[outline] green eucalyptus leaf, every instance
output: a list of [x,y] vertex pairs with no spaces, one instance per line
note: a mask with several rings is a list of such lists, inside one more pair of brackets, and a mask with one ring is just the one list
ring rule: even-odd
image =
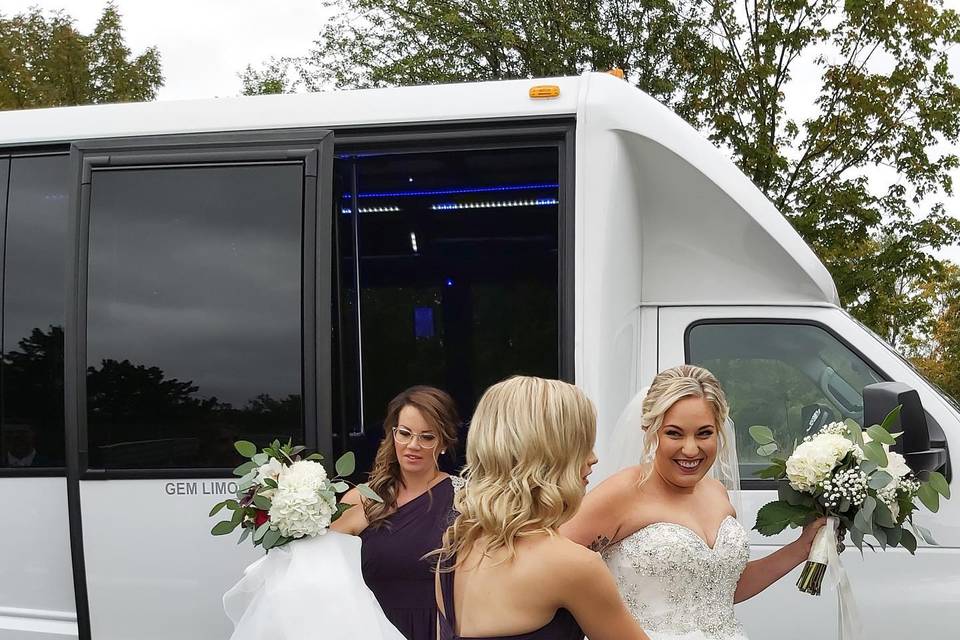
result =
[[270,522],[266,522],[257,527],[254,533],[254,542],[260,542],[270,527]]
[[874,442],[866,443],[863,447],[863,451],[866,458],[877,465],[882,468],[888,466],[888,459],[885,450],[879,442],[873,441]]
[[945,477],[941,473],[934,471],[929,472],[927,481],[931,488],[933,489],[943,497],[949,500],[950,496],[950,487]]
[[271,478],[264,478],[263,483],[266,487],[272,488],[274,489],[278,488],[278,484],[277,481]]
[[892,475],[883,470],[877,470],[869,477],[868,486],[873,489],[878,490],[887,486],[893,479]]
[[905,529],[901,529],[901,534],[900,545],[911,553],[911,555],[915,555],[918,544],[917,540],[909,530]]
[[338,493],[343,493],[349,490],[349,485],[345,482],[339,481],[333,483],[333,489]]
[[886,550],[887,542],[886,531],[880,527],[875,527],[873,533],[874,538],[876,538],[882,549]]
[[244,527],[240,537],[237,544],[241,544],[251,535],[252,528],[248,527]]
[[778,451],[778,445],[774,442],[762,446],[757,449],[757,454],[762,457],[767,457]]
[[748,428],[748,433],[758,445],[768,445],[775,442],[775,438],[773,432],[769,427],[761,425],[755,425]]
[[865,519],[872,520],[874,510],[876,509],[878,502],[875,497],[868,495],[861,506],[860,512],[864,514]]
[[226,520],[218,523],[212,528],[211,533],[216,536],[231,534],[239,523],[235,523],[231,520]]
[[265,453],[258,453],[252,457],[252,461],[255,465],[260,466],[267,464],[269,461],[269,456]]
[[278,542],[281,537],[279,530],[274,529],[270,529],[263,535],[262,540],[262,544],[265,549],[270,549]]
[[233,471],[233,475],[238,476],[243,476],[247,475],[250,471],[256,469],[257,465],[252,461],[248,461],[236,467]]
[[252,458],[257,452],[257,446],[251,442],[243,440],[241,440],[234,443],[235,448],[239,454],[247,458]]
[[928,483],[921,483],[918,493],[918,497],[924,506],[929,510],[934,513],[938,512],[939,508],[939,502],[940,494]]
[[848,438],[855,444],[862,448],[864,442],[862,434],[862,429],[860,425],[854,421],[848,418],[844,422],[847,428]]
[[892,445],[895,444],[895,438],[892,437],[888,431],[877,425],[867,428],[866,432],[870,437],[873,442],[878,442],[882,444]]
[[885,527],[885,531],[887,539],[887,544],[891,547],[895,547],[899,545],[902,539],[903,529],[897,525],[892,527]]
[[880,425],[882,429],[889,433],[892,429],[902,410],[902,405],[898,405],[885,417],[881,425]]
[[869,460],[862,460],[859,465],[864,474],[869,475],[875,471],[879,468],[877,464]]
[[854,517],[854,529],[863,535],[871,535],[874,533],[874,529],[871,517],[867,516],[861,508]]
[[863,554],[863,539],[864,533],[860,530],[856,528],[850,528],[849,533],[851,541],[858,550]]
[[348,451],[341,456],[335,463],[336,474],[341,477],[346,477],[352,474],[355,468],[355,457],[353,452]]
[[319,453],[314,453],[306,457],[307,460],[316,461],[321,461],[325,458]]
[[355,485],[361,495],[366,498],[375,502],[382,503],[383,499],[373,490],[365,483],[360,483],[362,484]]
[[257,508],[262,510],[267,511],[271,508],[272,504],[271,500],[268,498],[259,494],[256,494],[253,499],[253,503]]
[[224,501],[216,504],[212,507],[209,513],[209,517],[216,515],[220,510],[226,506],[226,501]]
[[881,527],[890,528],[897,526],[893,518],[892,513],[885,503],[878,501],[873,514],[873,519],[875,523]]

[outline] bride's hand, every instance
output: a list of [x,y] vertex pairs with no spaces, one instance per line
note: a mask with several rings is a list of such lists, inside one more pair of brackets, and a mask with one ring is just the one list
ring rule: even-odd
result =
[[804,557],[808,556],[815,537],[817,533],[827,522],[827,517],[820,517],[804,526],[801,534],[797,542],[804,550]]

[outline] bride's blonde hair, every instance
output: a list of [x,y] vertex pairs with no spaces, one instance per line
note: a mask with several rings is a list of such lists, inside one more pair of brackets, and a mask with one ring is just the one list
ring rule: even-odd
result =
[[553,534],[561,524],[570,519],[579,507],[585,491],[581,471],[592,451],[596,432],[596,416],[593,404],[580,389],[565,382],[534,377],[517,376],[491,386],[482,396],[473,415],[466,445],[465,487],[456,496],[455,507],[459,514],[444,535],[440,557],[442,570],[450,570],[460,564],[469,551],[478,543],[486,555],[505,548],[507,562],[514,557],[517,538],[541,533]]
[[[665,414],[677,402],[688,397],[697,397],[703,399],[713,411],[720,445],[717,460],[724,460],[726,447],[730,446],[726,423],[729,413],[729,408],[725,394],[718,380],[709,370],[693,365],[682,365],[661,371],[654,379],[642,403],[643,455],[642,459],[644,463],[652,462],[659,443],[659,431],[662,427]],[[653,474],[653,464],[647,464],[641,475],[641,485]]]

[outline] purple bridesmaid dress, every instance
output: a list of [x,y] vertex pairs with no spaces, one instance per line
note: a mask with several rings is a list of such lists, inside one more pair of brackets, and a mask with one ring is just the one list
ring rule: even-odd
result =
[[440,587],[446,615],[439,615],[440,635],[440,640],[584,640],[584,634],[572,614],[567,609],[558,609],[553,619],[539,629],[525,633],[516,635],[492,637],[460,636],[456,634],[456,622],[453,593],[455,572],[440,573]]
[[436,640],[437,613],[433,566],[437,560],[420,558],[440,547],[442,535],[452,521],[453,483],[448,476],[430,490],[400,507],[376,528],[369,527],[361,533],[362,544],[361,551],[362,571],[364,580],[377,599],[386,616],[408,640]]

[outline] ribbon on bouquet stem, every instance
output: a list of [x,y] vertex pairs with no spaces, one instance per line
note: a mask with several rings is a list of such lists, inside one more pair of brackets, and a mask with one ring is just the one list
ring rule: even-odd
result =
[[839,635],[840,640],[862,640],[862,624],[851,585],[846,571],[841,562],[838,551],[837,533],[839,521],[837,517],[828,517],[826,525],[819,530],[814,539],[808,561],[826,565],[826,579],[836,590],[838,599]]

